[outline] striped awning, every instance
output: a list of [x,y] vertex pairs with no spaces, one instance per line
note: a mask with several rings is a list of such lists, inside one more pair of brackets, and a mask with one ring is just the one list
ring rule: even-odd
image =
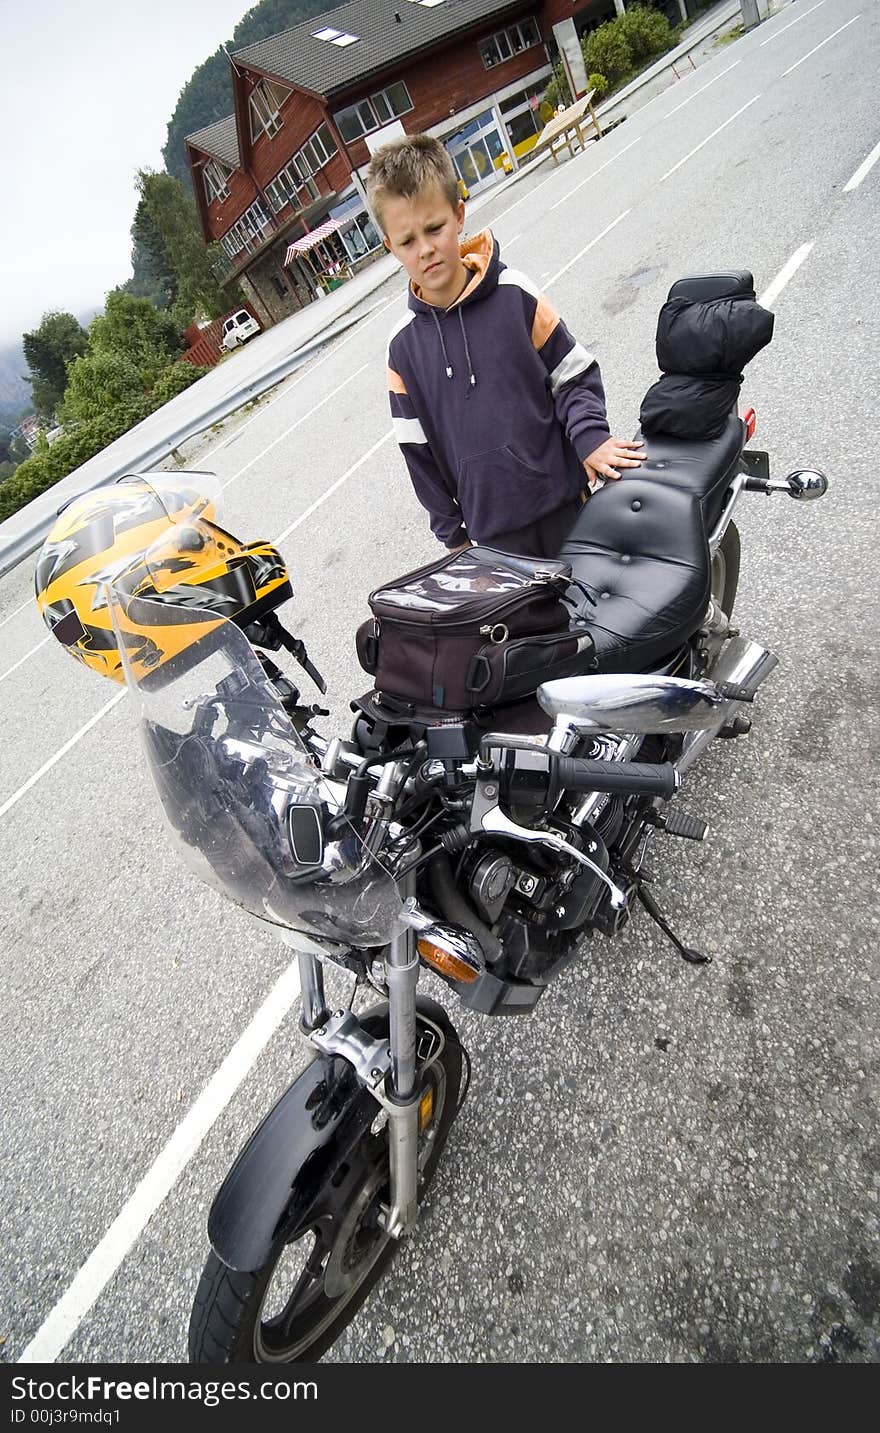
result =
[[341,221],[334,219],[329,219],[317,227],[296,240],[288,246],[284,261],[285,265],[289,264],[296,256],[314,247],[329,235],[335,232],[342,226]]

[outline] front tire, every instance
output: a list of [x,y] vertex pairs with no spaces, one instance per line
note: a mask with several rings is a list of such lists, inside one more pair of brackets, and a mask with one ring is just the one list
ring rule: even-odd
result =
[[[189,1360],[200,1364],[317,1362],[355,1315],[393,1258],[398,1242],[385,1234],[376,1220],[380,1205],[388,1201],[388,1135],[377,1104],[377,1119],[362,1137],[350,1160],[318,1194],[309,1211],[261,1270],[242,1272],[229,1268],[212,1252],[208,1257],[196,1295],[189,1326]],[[425,1071],[421,1092],[432,1095],[431,1112],[419,1137],[419,1201],[431,1182],[459,1104],[462,1067],[461,1045],[442,1011],[445,1046],[436,1061]],[[420,1002],[420,1008],[429,1011],[433,1002]]]

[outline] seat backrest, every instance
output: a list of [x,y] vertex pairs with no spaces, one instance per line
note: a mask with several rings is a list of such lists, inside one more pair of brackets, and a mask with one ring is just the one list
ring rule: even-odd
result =
[[687,276],[675,282],[669,290],[667,301],[679,298],[684,298],[694,301],[700,301],[731,297],[746,297],[754,300],[756,296],[753,275],[748,271],[721,271],[711,274]]

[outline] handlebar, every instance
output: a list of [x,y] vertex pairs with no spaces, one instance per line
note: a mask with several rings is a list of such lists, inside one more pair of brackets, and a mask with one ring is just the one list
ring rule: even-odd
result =
[[566,790],[652,797],[670,798],[681,784],[680,775],[672,764],[626,763],[610,761],[560,757],[556,761],[555,781],[558,788]]

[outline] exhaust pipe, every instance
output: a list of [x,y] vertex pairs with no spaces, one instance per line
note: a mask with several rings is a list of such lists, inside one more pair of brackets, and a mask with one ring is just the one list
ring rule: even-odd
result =
[[[742,699],[750,699],[779,663],[775,655],[755,642],[738,637],[729,640],[707,677],[720,687],[728,686],[739,690]],[[731,699],[718,708],[711,726],[697,732],[685,733],[682,754],[674,764],[677,771],[682,774],[690,768],[721,729],[737,711],[742,700]]]

